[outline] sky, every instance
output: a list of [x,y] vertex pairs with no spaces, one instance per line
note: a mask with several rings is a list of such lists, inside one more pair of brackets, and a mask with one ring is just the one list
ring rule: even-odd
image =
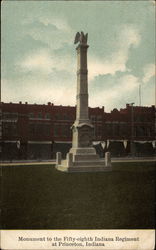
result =
[[31,103],[44,104],[51,102],[57,105],[67,105],[74,106],[76,103],[76,66],[77,61],[74,40],[76,33],[82,31],[88,34],[88,71],[89,107],[100,107],[105,106],[106,113],[115,108],[124,108],[126,104],[134,102],[137,107],[140,103],[139,94],[139,87],[141,90],[141,106],[150,106],[155,104],[155,26],[155,10],[154,1],[150,0],[140,1],[46,1],[7,1],[3,0],[1,7],[1,98],[3,102],[19,102],[19,101]]

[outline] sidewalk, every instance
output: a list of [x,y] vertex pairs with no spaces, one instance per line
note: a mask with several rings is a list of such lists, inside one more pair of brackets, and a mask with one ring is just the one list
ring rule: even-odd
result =
[[126,157],[122,158],[120,157],[118,158],[112,158],[112,162],[156,162],[156,157]]
[[[55,165],[56,161],[56,159],[51,159],[53,160],[20,160],[6,161],[2,161],[0,162],[0,166],[23,166],[28,165],[26,166],[37,165]],[[156,162],[156,157],[126,157],[122,158],[118,157],[120,158],[112,158],[111,161],[112,163],[121,162],[121,163],[124,162]]]
[[20,160],[4,161],[0,161],[0,166],[22,166],[29,165],[27,166],[36,165],[50,165],[50,164],[54,165],[56,161],[57,160],[54,159],[50,160]]

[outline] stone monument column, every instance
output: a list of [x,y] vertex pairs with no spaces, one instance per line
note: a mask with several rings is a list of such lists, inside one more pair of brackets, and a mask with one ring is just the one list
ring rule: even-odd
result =
[[89,46],[86,44],[80,43],[76,49],[77,51],[77,93],[76,100],[77,104],[76,109],[76,120],[80,122],[78,123],[84,122],[88,122],[88,79],[87,60],[87,50]]
[[69,172],[82,172],[111,171],[111,163],[108,164],[108,158],[106,162],[107,163],[107,167],[105,163],[104,159],[100,159],[96,152],[95,148],[92,146],[93,132],[94,127],[91,123],[89,119],[88,108],[88,80],[87,57],[87,52],[88,46],[87,42],[88,34],[84,35],[83,31],[82,33],[77,32],[74,44],[79,43],[76,49],[77,53],[77,84],[76,107],[76,119],[72,127],[72,134],[73,132],[72,141],[72,147],[67,155],[66,160],[61,160],[58,153],[56,168],[59,170]]
[[[92,146],[93,129],[93,125],[91,123],[89,119],[88,110],[88,79],[87,58],[87,50],[89,46],[87,44],[87,33],[85,36],[83,32],[82,31],[80,35],[79,31],[76,35],[75,39],[75,43],[79,43],[76,49],[77,53],[77,85],[76,106],[76,119],[72,127],[73,132],[73,136],[72,147],[70,151],[74,156],[74,158],[76,154],[95,154],[96,156],[95,150]],[[86,150],[83,149],[86,148]]]

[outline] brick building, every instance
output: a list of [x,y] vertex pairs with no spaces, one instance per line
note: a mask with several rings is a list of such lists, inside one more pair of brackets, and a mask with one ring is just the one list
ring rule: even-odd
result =
[[[49,159],[54,158],[57,151],[61,151],[64,158],[71,145],[72,137],[71,126],[74,122],[76,109],[70,106],[57,106],[50,102],[46,105],[41,105],[24,103],[5,103],[1,102],[2,118],[2,139],[1,143],[2,149],[2,159]],[[106,151],[110,151],[113,156],[128,156],[131,152],[130,142],[133,142],[134,155],[139,156],[143,156],[154,155],[155,145],[155,137],[154,133],[155,127],[155,106],[148,107],[132,106],[127,104],[125,108],[119,110],[115,109],[109,113],[104,112],[104,107],[100,108],[89,108],[89,115],[94,127],[94,139],[93,143],[97,151],[100,155],[102,157]]]

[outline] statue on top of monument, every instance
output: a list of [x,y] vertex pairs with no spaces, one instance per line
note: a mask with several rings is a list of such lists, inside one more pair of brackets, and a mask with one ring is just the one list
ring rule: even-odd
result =
[[75,37],[74,44],[78,43],[79,41],[81,45],[82,44],[86,45],[87,44],[88,34],[87,32],[85,36],[84,34],[81,30],[81,33],[77,32]]

